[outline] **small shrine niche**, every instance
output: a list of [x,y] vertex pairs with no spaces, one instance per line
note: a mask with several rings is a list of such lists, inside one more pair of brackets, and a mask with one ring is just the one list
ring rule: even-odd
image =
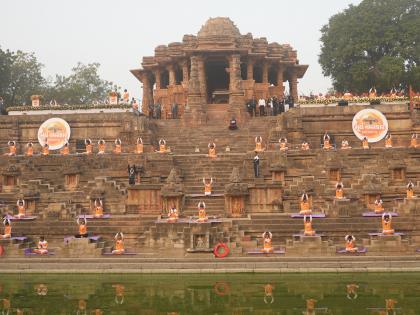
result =
[[380,194],[378,193],[368,193],[364,195],[365,199],[365,203],[368,209],[374,209],[375,202],[377,197]]
[[285,171],[283,170],[275,170],[273,171],[272,172],[272,181],[273,183],[280,182],[284,182],[285,176]]
[[14,165],[10,165],[7,169],[3,170],[1,178],[3,191],[6,192],[10,192],[16,189],[16,188],[19,184],[19,178],[20,172],[18,168]]
[[240,175],[239,169],[236,167],[234,167],[232,173],[230,176],[230,183],[225,186],[225,211],[227,216],[234,217],[241,217],[245,215],[245,198],[249,195],[248,188],[248,184],[242,182],[242,179]]
[[402,167],[400,167],[392,169],[392,179],[395,181],[404,181],[406,178],[406,169]]
[[203,232],[197,233],[191,233],[190,240],[191,247],[186,251],[188,252],[208,252],[212,251],[212,249],[210,245],[210,234],[211,233],[202,231]]
[[332,181],[337,182],[341,180],[341,170],[337,168],[333,168],[329,169],[329,180]]
[[166,182],[161,189],[162,204],[163,212],[167,213],[174,205],[180,214],[181,211],[183,198],[184,198],[183,187],[182,180],[178,173],[176,169],[172,169],[166,180]]
[[71,174],[66,174],[65,177],[65,186],[66,190],[72,190],[76,189],[79,183],[79,174],[74,174],[75,173]]
[[36,200],[34,199],[27,199],[25,200],[26,204],[26,213],[27,215],[31,215],[35,213],[36,205]]

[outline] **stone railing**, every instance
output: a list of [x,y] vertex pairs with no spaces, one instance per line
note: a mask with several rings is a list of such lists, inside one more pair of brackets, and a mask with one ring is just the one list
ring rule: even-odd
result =
[[33,106],[13,106],[6,109],[8,115],[22,115],[27,114],[38,115],[45,114],[54,113],[58,114],[63,113],[69,114],[74,113],[89,113],[112,112],[127,112],[132,110],[131,105],[127,104],[110,105],[102,104],[81,104],[77,105],[56,105],[58,106],[51,105],[35,107]]
[[354,97],[349,99],[332,97],[333,98],[320,98],[308,99],[300,98],[297,103],[301,105],[315,105],[313,104],[324,105],[337,104],[344,99],[350,104],[369,104],[373,102],[380,104],[381,103],[393,103],[408,102],[410,98],[403,96],[405,97],[378,97],[374,98],[364,97]]

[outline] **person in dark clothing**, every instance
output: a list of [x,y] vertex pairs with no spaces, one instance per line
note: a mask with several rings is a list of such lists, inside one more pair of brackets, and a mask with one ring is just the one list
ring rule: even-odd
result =
[[280,114],[284,112],[285,112],[285,106],[284,106],[285,104],[283,96],[280,100],[279,98],[278,105],[278,113]]
[[137,171],[136,173],[136,166],[134,165],[130,166],[129,164],[128,167],[128,173],[129,185],[135,185],[136,175]]
[[252,104],[252,100],[248,100],[246,104],[246,107],[247,111],[252,118],[253,116],[253,111]]
[[149,119],[153,119],[154,117],[154,107],[152,103],[149,103],[148,106],[148,113]]
[[238,128],[236,119],[233,116],[230,121],[229,127],[227,127],[231,130],[237,130]]
[[176,119],[178,115],[178,104],[174,102],[171,107],[172,119]]
[[155,104],[155,118],[157,119],[161,119],[161,105],[159,102]]
[[253,159],[254,175],[255,177],[259,177],[259,167],[260,159],[257,152],[255,152],[255,155]]
[[278,115],[279,108],[279,104],[278,100],[276,96],[274,96],[273,99],[273,115],[276,116]]

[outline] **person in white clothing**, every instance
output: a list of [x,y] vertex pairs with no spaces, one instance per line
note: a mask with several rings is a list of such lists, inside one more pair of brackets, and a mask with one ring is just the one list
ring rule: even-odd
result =
[[265,114],[265,109],[266,103],[264,98],[260,98],[258,102],[259,110],[259,114],[260,116],[264,116]]

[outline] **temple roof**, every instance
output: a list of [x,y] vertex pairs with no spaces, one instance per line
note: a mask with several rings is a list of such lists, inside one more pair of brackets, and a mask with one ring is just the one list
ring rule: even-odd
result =
[[241,35],[239,30],[233,22],[233,21],[226,17],[218,17],[212,18],[206,21],[205,25],[203,25],[197,35],[198,38],[213,37],[215,36],[220,37],[240,37]]

